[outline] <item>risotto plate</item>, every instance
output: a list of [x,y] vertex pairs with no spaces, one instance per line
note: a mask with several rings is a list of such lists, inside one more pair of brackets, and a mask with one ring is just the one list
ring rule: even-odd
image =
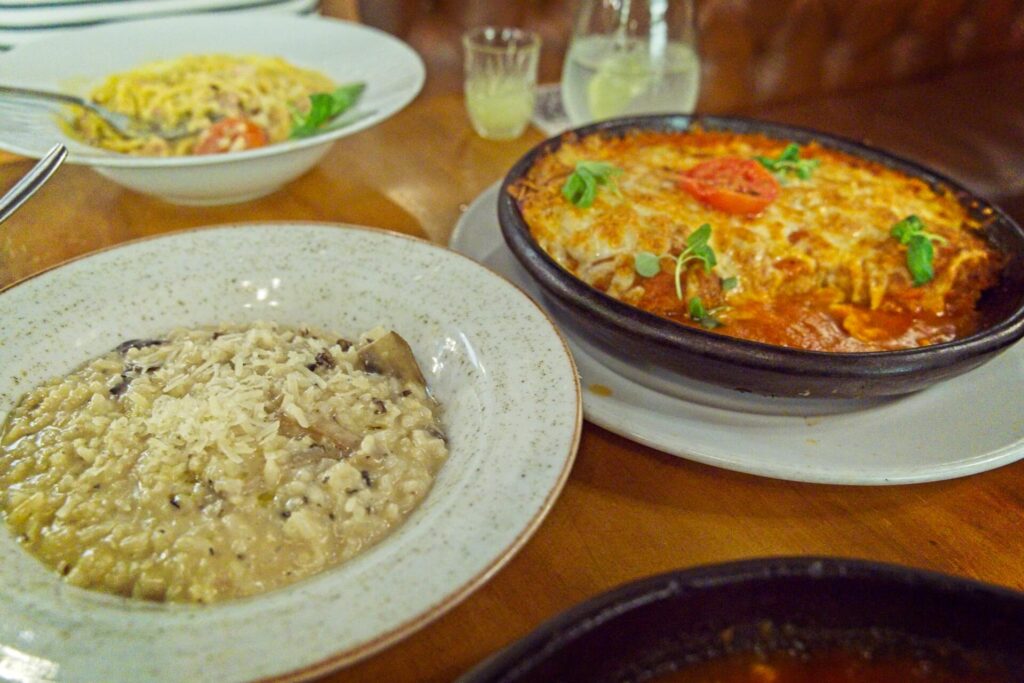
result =
[[379,324],[393,328],[408,340],[429,383],[444,408],[443,422],[450,441],[450,454],[424,503],[391,535],[350,562],[285,588],[258,596],[204,606],[143,602],[70,587],[21,549],[5,525],[0,533],[0,678],[19,680],[247,680],[257,678],[300,679],[318,675],[371,654],[432,621],[484,582],[525,543],[552,505],[568,475],[580,435],[580,400],[575,368],[563,340],[545,314],[519,290],[467,258],[414,238],[355,227],[321,224],[263,224],[196,230],[135,242],[76,260],[10,287],[0,295],[0,417],[4,419],[23,393],[52,376],[62,375],[127,339],[153,337],[176,327],[269,320],[292,326],[306,325],[347,335]]

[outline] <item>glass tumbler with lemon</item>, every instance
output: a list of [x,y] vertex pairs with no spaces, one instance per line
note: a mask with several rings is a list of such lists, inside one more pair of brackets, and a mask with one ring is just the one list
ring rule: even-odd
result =
[[562,78],[563,104],[573,125],[621,116],[663,112],[688,113],[693,111],[699,91],[700,63],[696,48],[695,8],[693,0],[580,0],[575,17],[573,37],[564,63]]
[[480,27],[466,32],[463,36],[465,63],[465,79],[464,86],[466,103],[472,125],[478,134],[485,138],[499,140],[516,138],[523,132],[530,119],[534,105],[538,61],[541,41],[537,33],[516,28]]

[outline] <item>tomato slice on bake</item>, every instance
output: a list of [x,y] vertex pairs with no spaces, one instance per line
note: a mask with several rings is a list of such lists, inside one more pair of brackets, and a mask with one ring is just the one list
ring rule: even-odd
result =
[[753,160],[736,157],[724,157],[705,161],[684,172],[678,184],[700,202],[715,209],[732,214],[753,215],[761,212],[778,196],[780,185],[776,178],[759,163]]
[[[231,117],[223,119],[215,123],[206,131],[201,136],[194,151],[195,154],[212,154],[250,149],[267,145],[269,140],[267,132],[259,125],[247,119]],[[237,140],[243,141],[238,145]]]

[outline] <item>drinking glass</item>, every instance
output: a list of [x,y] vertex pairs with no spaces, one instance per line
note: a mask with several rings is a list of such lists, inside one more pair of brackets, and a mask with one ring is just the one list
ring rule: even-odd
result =
[[472,125],[478,134],[485,138],[498,140],[515,138],[522,134],[530,119],[533,110],[541,39],[537,33],[514,28],[482,27],[469,30],[462,37],[465,54],[465,97]]
[[579,0],[572,37],[563,67],[562,92],[564,106],[573,126],[619,116],[663,112],[692,113],[699,91],[700,63],[696,48],[695,10],[693,0]]

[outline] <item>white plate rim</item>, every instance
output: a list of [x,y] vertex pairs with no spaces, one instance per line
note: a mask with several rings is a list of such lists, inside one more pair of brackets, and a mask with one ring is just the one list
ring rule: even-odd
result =
[[[872,472],[836,471],[772,463],[760,464],[749,457],[719,448],[689,446],[679,441],[680,432],[667,429],[651,430],[636,426],[647,420],[665,416],[647,405],[655,404],[667,410],[678,408],[725,420],[738,413],[669,396],[639,384],[602,364],[589,344],[570,332],[564,330],[581,376],[584,417],[595,424],[629,440],[674,456],[712,466],[753,475],[806,483],[862,486],[915,484],[964,477],[1013,463],[1024,458],[1024,427],[1019,428],[1017,440],[989,451],[934,467],[909,466],[898,470]],[[476,217],[486,212],[493,213],[493,229],[497,231],[497,196],[502,182],[498,180],[475,198],[458,219],[448,243],[451,248],[475,259],[481,248],[480,235],[488,226],[477,226]],[[831,416],[796,417],[776,415],[757,416],[767,422],[776,421],[790,429],[816,425],[826,420],[849,420],[878,414],[893,403],[885,403],[865,410]],[[537,301],[540,289],[527,281],[528,277],[520,268],[515,278],[485,262],[496,272],[521,286]],[[602,384],[612,389],[612,397],[599,396],[589,389],[593,384]],[[496,250],[502,250],[514,262],[499,233],[495,232]],[[907,402],[941,389],[941,385],[895,402]],[[1002,355],[1020,354],[1024,358],[1024,342],[1020,342]],[[625,401],[617,397],[622,394],[638,396],[639,401]],[[541,298],[539,304],[551,313]],[[985,366],[971,372],[984,371]]]
[[68,28],[80,28],[99,23],[121,21],[159,16],[170,16],[185,13],[287,9],[291,5],[314,8],[319,0],[100,0],[96,2],[84,2],[11,4],[0,0],[0,11],[5,13],[0,29],[16,29],[19,33],[37,31],[43,34],[49,30]]

